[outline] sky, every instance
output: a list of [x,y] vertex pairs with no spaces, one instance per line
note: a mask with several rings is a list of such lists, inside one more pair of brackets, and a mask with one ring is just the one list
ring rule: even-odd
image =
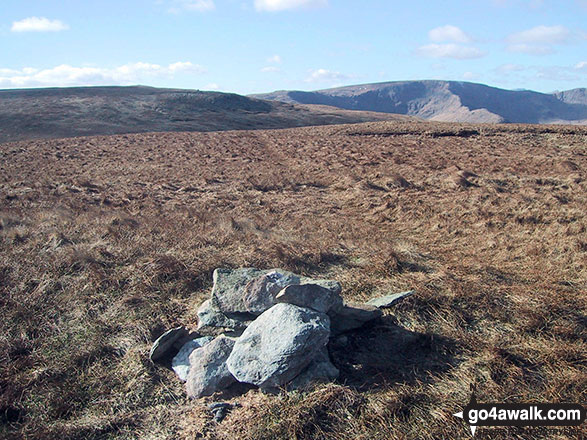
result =
[[587,87],[587,0],[417,0],[405,1],[383,0],[126,0],[0,0],[0,89],[94,85],[136,85],[222,91],[246,94],[285,90],[316,90],[345,85],[391,81],[434,79],[477,82],[506,89],[529,89],[544,92]]

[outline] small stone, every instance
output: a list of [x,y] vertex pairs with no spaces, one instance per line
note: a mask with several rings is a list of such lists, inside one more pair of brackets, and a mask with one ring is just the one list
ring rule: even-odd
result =
[[186,383],[186,388],[188,396],[192,398],[198,398],[211,395],[216,392],[224,389],[233,384],[236,380],[227,368],[226,361],[232,350],[235,343],[236,342],[232,339],[222,335],[202,347],[194,350],[189,357],[189,361],[190,367]]
[[150,359],[154,362],[160,359],[170,355],[174,348],[175,343],[179,340],[189,335],[189,331],[183,327],[178,327],[167,331],[164,333],[154,342],[150,351]]
[[282,386],[297,376],[317,355],[328,342],[330,322],[328,315],[306,308],[280,302],[265,312],[252,322],[235,344],[234,348],[227,361],[228,369],[238,381],[253,384],[263,388],[273,388]]
[[336,312],[342,307],[343,303],[342,297],[332,289],[328,289],[317,284],[309,284],[290,285],[281,290],[275,298],[276,303],[288,303],[302,307],[306,307],[322,313],[327,313],[331,311]]
[[366,304],[374,306],[380,308],[387,308],[391,307],[406,298],[414,294],[413,290],[409,291],[393,294],[388,295],[372,299],[366,302]]
[[365,304],[357,304],[355,305],[344,305],[336,314],[331,317],[331,329],[334,334],[339,334],[351,330],[359,328],[368,322],[381,317],[383,312],[378,308],[374,306]]
[[219,423],[223,420],[233,407],[233,405],[229,403],[223,402],[216,402],[208,405],[208,409],[213,413],[215,422]]
[[194,350],[202,347],[212,341],[215,338],[208,336],[187,341],[182,347],[177,354],[172,360],[172,368],[179,377],[181,381],[186,382],[190,367],[189,361],[189,357]]

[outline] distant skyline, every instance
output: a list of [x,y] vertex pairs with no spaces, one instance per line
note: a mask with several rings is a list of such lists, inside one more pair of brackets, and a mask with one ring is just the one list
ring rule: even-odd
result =
[[3,0],[0,14],[0,89],[97,85],[134,85],[223,91],[247,94],[285,89],[314,90],[346,85],[376,82],[433,79],[477,82],[506,89],[530,89],[542,92],[587,87],[587,0],[448,0],[441,2],[418,0],[407,2],[372,0],[366,3],[347,0],[140,0],[87,2],[76,0]]

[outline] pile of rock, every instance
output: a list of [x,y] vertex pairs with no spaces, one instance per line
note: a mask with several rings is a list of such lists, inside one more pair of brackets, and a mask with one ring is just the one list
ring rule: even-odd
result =
[[[198,333],[192,333],[182,327],[165,332],[154,344],[151,350],[151,360],[157,361],[174,356],[171,365],[181,380],[185,381],[188,395],[195,398],[210,395],[238,382],[256,385],[264,390],[272,391],[281,388],[298,389],[317,381],[331,381],[338,377],[339,371],[330,360],[327,345],[331,337],[357,328],[382,315],[381,308],[387,307],[410,295],[411,291],[375,299],[365,304],[351,305],[343,303],[340,283],[330,280],[315,280],[278,269],[269,270],[245,269],[216,269],[213,274],[214,284],[210,299],[204,302],[198,311]],[[223,333],[217,336],[202,336],[205,332],[214,333],[212,329],[220,329]]]

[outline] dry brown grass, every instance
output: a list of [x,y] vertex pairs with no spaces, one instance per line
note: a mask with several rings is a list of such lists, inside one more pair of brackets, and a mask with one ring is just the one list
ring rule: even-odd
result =
[[[0,144],[0,437],[44,439],[158,438],[436,439],[468,438],[463,422],[451,416],[468,401],[470,384],[476,383],[480,401],[587,402],[586,268],[587,234],[585,221],[587,129],[579,127],[471,126],[444,124],[373,123],[360,125],[249,132],[148,134]],[[308,275],[339,279],[347,300],[362,300],[391,291],[415,289],[417,294],[398,306],[379,323],[349,336],[348,348],[330,347],[341,374],[338,383],[280,397],[262,395],[255,391],[226,397],[241,404],[218,426],[200,403],[188,401],[174,374],[148,362],[149,343],[169,326],[196,325],[196,308],[209,293],[213,268],[221,266],[281,267]],[[578,438],[579,429],[484,429],[479,429],[478,438]]]

